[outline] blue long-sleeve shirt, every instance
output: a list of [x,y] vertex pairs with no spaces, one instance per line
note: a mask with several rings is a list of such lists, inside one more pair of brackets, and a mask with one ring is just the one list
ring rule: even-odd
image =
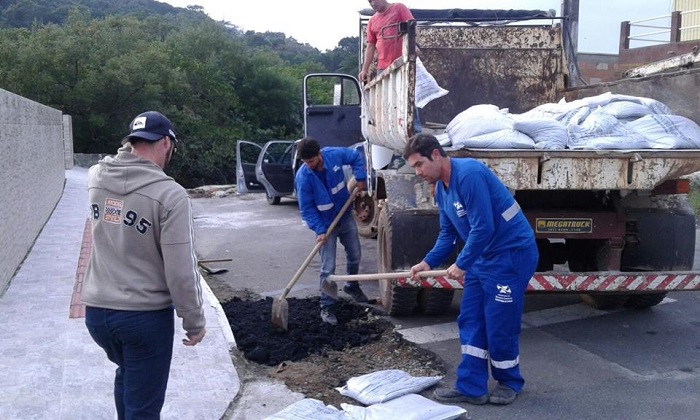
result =
[[467,270],[477,259],[509,249],[519,249],[536,246],[532,229],[519,206],[505,186],[488,167],[481,162],[470,158],[451,158],[451,175],[448,189],[441,180],[436,183],[435,197],[439,207],[440,223],[440,232],[434,246],[424,259],[431,267],[437,267],[447,258],[454,248],[458,237],[464,241],[465,245],[457,257],[456,264],[461,270]]
[[[317,172],[312,170],[304,163],[296,173],[295,182],[297,197],[302,219],[308,227],[318,235],[325,233],[335,217],[348,199],[350,195],[346,185],[343,165],[351,165],[355,179],[359,182],[365,182],[367,178],[363,156],[355,149],[336,147],[327,147],[320,150],[323,161],[323,171]],[[345,217],[350,217],[349,209]]]

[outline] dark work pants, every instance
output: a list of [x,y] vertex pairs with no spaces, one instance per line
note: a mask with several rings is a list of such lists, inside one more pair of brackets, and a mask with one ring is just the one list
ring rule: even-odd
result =
[[172,308],[155,311],[125,311],[86,307],[86,326],[92,338],[106,353],[109,360],[117,365],[114,386],[114,397],[119,420],[158,419],[164,402],[172,356],[174,332],[174,316]]

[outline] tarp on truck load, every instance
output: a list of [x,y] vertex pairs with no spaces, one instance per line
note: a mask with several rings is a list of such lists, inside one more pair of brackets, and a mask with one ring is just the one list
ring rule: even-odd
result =
[[497,149],[559,149],[592,150],[610,149],[619,150],[652,149],[700,149],[700,125],[687,118],[674,114],[664,103],[648,98],[607,93],[570,102],[563,101],[542,105],[522,114],[511,114],[506,110],[488,104],[473,106],[457,115],[447,126],[445,132],[449,141],[446,145],[456,148]]
[[[540,10],[517,10],[513,9],[503,10],[469,9],[410,9],[412,14],[416,20],[423,21],[433,21],[437,22],[442,21],[457,22],[461,21],[470,22],[502,21],[507,20],[518,20],[541,19],[554,18],[556,12],[553,10],[546,11]],[[363,9],[359,13],[364,16],[370,16],[374,14],[374,9]]]

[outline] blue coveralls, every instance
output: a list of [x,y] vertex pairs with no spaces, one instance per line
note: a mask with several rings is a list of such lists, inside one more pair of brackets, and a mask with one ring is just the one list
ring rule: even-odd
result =
[[440,232],[434,246],[423,260],[431,267],[438,267],[454,249],[458,237],[466,243],[455,262],[459,268],[466,271],[463,296],[458,321],[462,358],[457,370],[456,389],[466,396],[479,397],[488,394],[488,361],[494,379],[520,393],[525,382],[519,370],[519,342],[524,296],[529,280],[536,270],[538,254],[533,231],[517,203],[507,189],[491,170],[482,163],[472,158],[452,159],[450,180],[448,189],[441,180],[436,183],[435,194],[440,216]]
[[[321,149],[324,170],[319,172],[311,170],[304,163],[296,173],[295,182],[298,201],[302,219],[306,225],[318,235],[326,233],[332,222],[350,196],[345,180],[343,166],[348,165],[352,166],[354,178],[359,182],[366,182],[366,171],[363,157],[357,150],[338,147],[329,147]],[[359,270],[361,251],[357,229],[350,207],[341,219],[332,233],[328,235],[326,243],[320,248],[321,260],[321,271],[319,281],[319,288],[330,275],[335,273],[336,259],[336,243],[338,239],[345,248],[347,258],[346,267],[347,274],[357,274]],[[321,292],[320,304],[322,308],[330,306],[337,301],[334,297]],[[356,285],[358,282],[348,282]]]

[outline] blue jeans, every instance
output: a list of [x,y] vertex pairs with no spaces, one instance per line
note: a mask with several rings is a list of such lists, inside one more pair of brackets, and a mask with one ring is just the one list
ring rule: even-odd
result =
[[[361,248],[356,224],[350,213],[347,213],[341,220],[330,235],[327,235],[327,241],[320,249],[320,253],[322,262],[319,286],[332,274],[335,274],[336,264],[336,255],[337,241],[338,239],[345,249],[347,262],[346,271],[347,274],[357,274],[359,271],[359,267],[361,256]],[[321,307],[324,308],[334,304],[337,300],[331,296],[321,292],[320,303]],[[359,285],[358,281],[348,282],[351,285]]]
[[85,323],[92,338],[105,352],[109,360],[117,365],[114,386],[114,395],[116,408],[119,420],[158,419],[164,402],[173,350],[174,326],[174,316],[172,308],[155,311],[123,311],[91,307],[86,307]]

